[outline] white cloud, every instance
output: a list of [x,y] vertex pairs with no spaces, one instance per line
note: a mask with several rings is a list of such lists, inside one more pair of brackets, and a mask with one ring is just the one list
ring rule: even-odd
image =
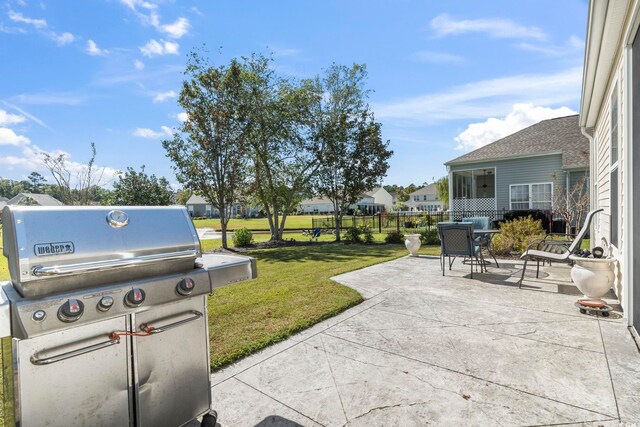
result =
[[412,122],[426,124],[448,120],[484,118],[494,116],[502,116],[508,114],[515,103],[526,103],[537,105],[554,105],[565,104],[579,100],[582,80],[582,67],[577,67],[550,74],[517,75],[469,83],[443,91],[404,99],[391,103],[374,105],[374,110],[378,118],[403,122]]
[[66,32],[59,34],[55,33],[51,33],[51,36],[54,41],[59,45],[57,46],[62,46],[71,43],[75,40],[75,38],[72,34],[68,32]]
[[15,114],[9,113],[4,110],[0,109],[0,126],[5,125],[9,125],[21,123],[25,121],[27,120],[24,116]]
[[17,135],[12,129],[4,127],[0,127],[0,146],[5,145],[13,145],[17,146],[26,145],[30,144],[30,140],[26,137],[21,135]]
[[63,105],[74,106],[82,104],[85,99],[85,95],[78,95],[74,93],[70,93],[44,92],[45,93],[25,94],[20,94],[11,98],[21,104],[40,105]]
[[176,42],[162,40],[158,41],[152,39],[145,45],[139,48],[143,55],[149,57],[161,55],[167,55],[172,54],[177,55],[179,52],[179,44]]
[[107,50],[99,48],[96,43],[92,40],[90,40],[92,39],[88,40],[85,52],[92,56],[102,56],[107,54],[108,52]]
[[184,122],[188,120],[188,114],[186,112],[182,112],[178,114],[177,115],[176,117],[179,121]]
[[[138,0],[121,0],[121,3],[130,8],[138,17],[141,22],[145,25],[150,25],[160,32],[168,35],[168,37],[176,39],[180,38],[187,34],[191,26],[187,18],[183,17],[179,17],[172,23],[166,24],[162,24],[160,20],[160,16],[157,12],[158,8],[156,4],[150,2]],[[140,9],[144,9],[144,11],[138,10]]]
[[9,19],[15,22],[19,23],[23,23],[34,26],[34,27],[39,29],[46,28],[47,24],[46,20],[42,19],[35,19],[26,17],[20,13],[9,9],[8,15]]
[[443,64],[461,64],[465,63],[465,59],[463,57],[456,55],[447,53],[428,51],[419,51],[412,54],[411,57],[414,60],[418,62],[423,62]]
[[179,17],[174,23],[170,24],[160,24],[159,21],[154,21],[157,23],[154,26],[157,30],[166,34],[172,38],[180,38],[186,34],[187,34],[190,28],[189,20],[183,17]]
[[175,98],[179,95],[176,92],[172,91],[169,91],[165,92],[158,93],[154,96],[153,101],[154,103],[161,102],[162,102],[169,99]]
[[584,40],[572,35],[564,44],[560,45],[545,43],[540,43],[536,44],[534,43],[522,42],[515,45],[518,48],[529,51],[540,53],[547,56],[556,57],[565,57],[571,55],[580,55],[584,50],[585,44]]
[[145,64],[141,61],[137,59],[134,62],[134,66],[136,70],[143,70],[145,66]]
[[140,0],[120,0],[121,3],[125,5],[131,9],[135,11],[137,11],[137,7],[144,8],[142,9],[152,10],[158,7],[154,4],[146,1]]
[[137,128],[134,130],[133,135],[138,137],[150,139],[159,139],[165,137],[169,137],[173,135],[172,129],[166,126],[161,126],[161,131],[156,131],[152,129],[148,128]]
[[513,38],[534,39],[543,40],[548,36],[540,29],[532,26],[522,26],[510,20],[497,18],[487,19],[473,19],[455,20],[446,14],[441,14],[432,19],[430,24],[436,35],[442,37],[450,35],[456,35],[468,33],[483,33],[495,38]]
[[556,109],[537,106],[537,107],[530,104],[515,104],[511,112],[503,118],[490,118],[483,122],[471,124],[454,139],[457,143],[456,149],[467,151],[474,150],[534,124],[544,120],[576,114],[576,112],[566,107],[561,107]]

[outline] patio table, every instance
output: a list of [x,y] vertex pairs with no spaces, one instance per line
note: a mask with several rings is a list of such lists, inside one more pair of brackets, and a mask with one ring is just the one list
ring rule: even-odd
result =
[[[487,250],[494,260],[497,268],[500,268],[499,265],[491,248],[491,245],[493,238],[496,234],[500,233],[500,229],[478,229],[473,232],[474,236],[474,240],[476,240],[482,248],[486,248]],[[484,260],[485,265],[490,264],[490,261]]]

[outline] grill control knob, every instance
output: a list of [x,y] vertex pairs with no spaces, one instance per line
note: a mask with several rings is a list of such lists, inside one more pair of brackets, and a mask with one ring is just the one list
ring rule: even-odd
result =
[[195,284],[194,280],[188,277],[183,278],[178,284],[176,288],[177,291],[180,295],[187,296],[192,293],[193,290],[195,286]]
[[113,297],[109,296],[104,296],[99,301],[97,306],[98,310],[105,312],[109,310],[113,305],[114,301]]
[[59,308],[58,313],[58,317],[61,321],[66,322],[73,322],[77,320],[82,316],[84,309],[84,304],[80,300],[74,299],[69,299]]
[[145,293],[142,289],[138,288],[134,288],[126,294],[125,299],[125,304],[130,307],[137,307],[143,304],[145,297]]

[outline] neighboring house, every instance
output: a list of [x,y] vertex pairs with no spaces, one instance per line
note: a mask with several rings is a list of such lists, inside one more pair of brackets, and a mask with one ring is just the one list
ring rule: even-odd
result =
[[[206,217],[210,218],[219,217],[219,210],[211,205],[202,197],[193,193],[187,201],[185,205],[191,217]],[[253,217],[257,216],[259,211],[258,207],[253,207],[241,204],[242,203],[234,203],[231,208],[230,217],[234,217],[238,215],[249,217]]]
[[64,204],[58,200],[51,196],[46,194],[26,193],[20,193],[5,202],[7,206],[8,205],[22,205],[45,206],[63,206]]
[[[391,194],[382,187],[375,187],[375,188],[362,194],[357,202],[349,207],[350,213],[374,214],[380,212],[393,210],[393,200]],[[323,197],[313,197],[315,198],[306,199],[299,203],[299,212],[302,214],[333,214],[334,210],[333,204],[330,199]]]
[[304,214],[328,215],[333,213],[334,209],[332,201],[330,199],[322,197],[315,197],[308,199],[306,199],[300,202],[299,209],[299,213]]
[[441,211],[445,210],[445,205],[438,199],[435,182],[421,188],[409,194],[409,200],[405,203],[409,208],[410,211]]
[[640,232],[635,234],[635,229],[640,226],[640,144],[640,35],[640,2],[636,0],[590,0],[589,5],[580,115],[580,125],[585,134],[589,135],[591,146],[591,208],[604,208],[595,218],[590,241],[592,246],[610,246],[613,256],[618,259],[614,289],[621,303],[625,317],[639,340],[640,324],[640,263],[635,261],[640,255]]
[[532,209],[552,210],[554,192],[570,188],[587,174],[589,169],[589,141],[580,131],[577,115],[542,121],[457,158],[446,163],[449,173],[450,210],[455,212],[469,211],[524,210]]
[[398,201],[398,193],[394,191],[390,192],[389,193],[392,199],[392,205],[395,206]]

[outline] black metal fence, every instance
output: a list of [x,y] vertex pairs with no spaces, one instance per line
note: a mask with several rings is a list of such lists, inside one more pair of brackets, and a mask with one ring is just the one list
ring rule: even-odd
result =
[[[344,229],[356,226],[367,226],[374,231],[387,232],[394,230],[406,233],[415,233],[436,228],[438,222],[453,221],[461,221],[465,218],[476,217],[489,217],[493,228],[498,228],[498,223],[510,218],[517,211],[503,210],[479,210],[477,211],[452,211],[444,212],[440,211],[422,212],[384,212],[373,215],[361,215],[343,216],[340,228]],[[327,230],[336,230],[335,217],[322,217],[312,219],[312,227]],[[545,211],[540,213],[548,218],[547,229],[555,228],[552,211]]]

